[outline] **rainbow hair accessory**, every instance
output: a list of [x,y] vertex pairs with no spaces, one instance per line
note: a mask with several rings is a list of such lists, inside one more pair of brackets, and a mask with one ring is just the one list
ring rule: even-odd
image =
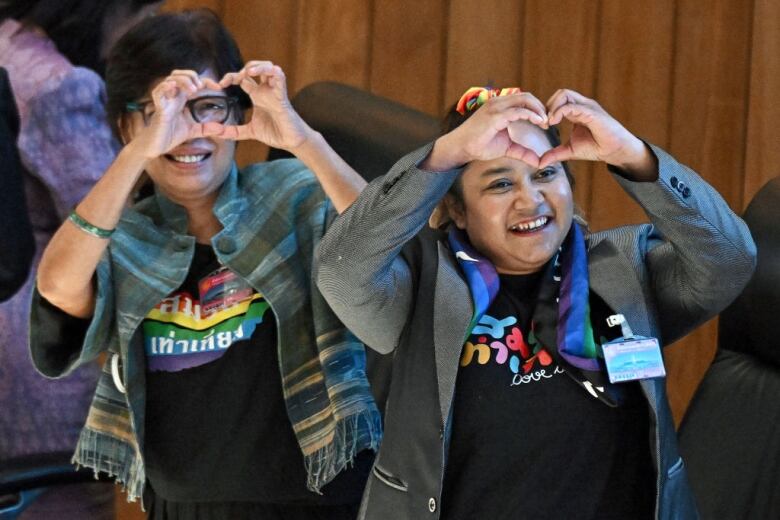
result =
[[518,94],[522,92],[520,88],[515,87],[509,88],[495,89],[488,87],[471,87],[463,94],[457,103],[456,107],[456,111],[462,115],[464,115],[468,112],[475,110],[481,106],[491,98],[509,95]]

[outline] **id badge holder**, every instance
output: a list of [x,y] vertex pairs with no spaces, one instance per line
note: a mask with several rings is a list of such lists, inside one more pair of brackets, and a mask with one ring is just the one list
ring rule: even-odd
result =
[[226,267],[221,267],[199,281],[198,285],[201,308],[204,314],[209,314],[229,307],[247,298],[251,297],[254,291],[247,283]]
[[623,337],[601,345],[610,383],[619,383],[654,378],[665,377],[666,374],[659,342],[656,338],[635,336],[622,313],[608,317],[607,322],[609,326],[621,325]]

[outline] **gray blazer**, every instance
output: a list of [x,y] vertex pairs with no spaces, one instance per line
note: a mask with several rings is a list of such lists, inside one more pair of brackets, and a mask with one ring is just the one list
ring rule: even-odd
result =
[[[336,220],[321,243],[315,270],[318,286],[337,315],[364,343],[381,352],[394,352],[393,373],[385,419],[385,436],[363,499],[360,518],[377,519],[438,518],[449,434],[448,422],[461,350],[472,313],[472,301],[465,281],[444,234],[426,228],[427,218],[460,171],[433,173],[416,168],[429,152],[429,145],[401,159],[386,176],[369,185],[354,205]],[[755,247],[745,224],[732,212],[718,193],[695,173],[658,148],[651,147],[659,161],[659,178],[656,182],[634,183],[615,173],[616,180],[646,211],[652,223],[618,228],[587,235],[590,287],[615,311],[623,314],[636,334],[657,337],[666,346],[722,310],[741,290],[754,271]],[[675,430],[666,395],[665,379],[642,380],[641,386],[652,415],[650,431],[657,478],[656,519],[696,518],[696,507],[677,448]]]

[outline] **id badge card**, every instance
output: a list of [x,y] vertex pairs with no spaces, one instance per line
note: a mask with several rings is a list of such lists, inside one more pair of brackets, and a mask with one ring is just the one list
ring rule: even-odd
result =
[[255,290],[234,273],[226,267],[222,267],[199,281],[199,291],[201,310],[204,314],[209,314],[229,307],[252,296]]
[[656,338],[635,337],[627,338],[623,337],[602,345],[603,353],[610,383],[619,383],[652,378],[665,377],[666,373],[659,343]]

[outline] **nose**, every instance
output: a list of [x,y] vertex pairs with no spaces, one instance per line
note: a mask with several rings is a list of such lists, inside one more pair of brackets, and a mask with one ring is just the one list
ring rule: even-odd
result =
[[527,214],[529,217],[535,215],[540,206],[544,203],[545,199],[543,189],[531,183],[523,185],[520,185],[516,188],[513,203],[513,208],[522,214]]

